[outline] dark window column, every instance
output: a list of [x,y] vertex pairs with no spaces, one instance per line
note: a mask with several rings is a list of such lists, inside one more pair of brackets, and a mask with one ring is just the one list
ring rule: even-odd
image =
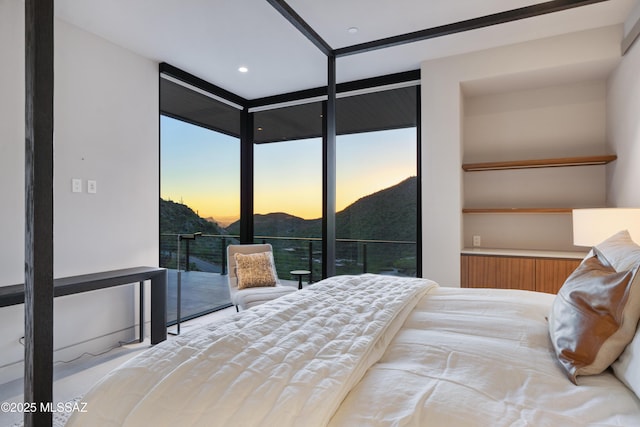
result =
[[241,113],[241,172],[240,185],[241,189],[240,204],[240,240],[242,244],[253,243],[254,231],[253,213],[254,209],[253,199],[254,183],[254,152],[253,141],[254,113],[250,113],[246,107]]
[[323,238],[323,278],[335,276],[336,240],[335,220],[336,202],[336,59],[335,55],[329,55],[327,59],[328,63],[327,100],[324,105],[323,112],[323,228],[322,232]]
[[416,93],[416,138],[417,144],[416,148],[417,176],[417,182],[416,189],[417,193],[416,198],[417,202],[416,206],[417,210],[416,237],[416,277],[423,277],[422,274],[422,202],[421,177],[422,173],[421,150],[421,134],[421,88],[419,85],[415,87]]
[[52,425],[52,412],[39,411],[40,403],[53,402],[53,102],[54,80],[54,0],[25,0],[25,347],[24,402],[36,404],[38,411],[24,411],[24,426],[37,426]]

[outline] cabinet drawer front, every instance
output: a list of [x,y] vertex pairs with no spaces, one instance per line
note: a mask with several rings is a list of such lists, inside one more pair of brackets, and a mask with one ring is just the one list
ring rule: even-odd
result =
[[474,287],[535,290],[534,274],[535,268],[534,259],[529,258],[509,257],[479,256],[469,256],[467,262],[467,287]]
[[556,294],[564,283],[568,276],[577,268],[581,261],[582,260],[566,259],[536,259],[535,279],[536,277],[535,291],[550,293]]

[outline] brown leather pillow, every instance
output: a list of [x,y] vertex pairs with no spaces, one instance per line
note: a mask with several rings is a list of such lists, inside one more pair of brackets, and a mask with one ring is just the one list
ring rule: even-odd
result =
[[637,265],[629,270],[617,272],[597,248],[593,248],[593,257],[587,259],[571,274],[558,293],[553,303],[549,317],[549,332],[557,356],[569,379],[575,383],[577,375],[592,375],[601,373],[614,362],[633,338],[640,315],[640,289],[636,282]]

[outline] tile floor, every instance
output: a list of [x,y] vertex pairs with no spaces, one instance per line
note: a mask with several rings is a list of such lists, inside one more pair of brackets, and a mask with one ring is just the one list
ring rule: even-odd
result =
[[[149,348],[149,337],[142,343],[135,343],[116,348],[101,355],[92,356],[87,355],[66,364],[57,364],[54,368],[54,402],[66,402],[83,395],[86,391],[102,377],[110,371],[134,356]],[[0,402],[23,402],[23,381],[21,379],[0,385]],[[232,315],[236,311],[233,306],[195,319],[181,323],[181,333],[184,333],[203,324]],[[7,426],[20,425],[22,421],[22,414],[16,413],[6,413],[0,410],[0,426]],[[168,339],[172,339],[172,335],[168,335]]]

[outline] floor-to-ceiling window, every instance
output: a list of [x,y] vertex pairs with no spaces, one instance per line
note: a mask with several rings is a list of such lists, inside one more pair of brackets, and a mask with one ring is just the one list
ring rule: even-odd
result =
[[169,268],[168,319],[169,323],[175,322],[178,314],[178,281],[180,281],[180,318],[186,319],[230,305],[225,275],[226,262],[225,257],[226,244],[237,241],[237,236],[229,233],[229,228],[240,219],[240,162],[239,115],[238,109],[221,102],[202,91],[162,78],[161,83],[160,153],[161,158],[160,171],[160,266]]
[[292,279],[289,272],[293,270],[307,270],[311,272],[311,280],[321,278],[322,194],[322,106],[320,102],[304,103],[303,104],[255,112],[254,122],[254,241],[272,243],[279,278],[287,280]]
[[418,233],[417,127],[417,86],[405,87],[378,91],[339,98],[337,103],[336,180],[336,270],[337,274],[377,273],[407,276],[416,276],[418,269],[417,249]]
[[[419,273],[418,244],[418,172],[417,85],[408,83],[388,88],[368,88],[352,93],[340,93],[337,104],[336,249],[336,273],[341,274],[357,274],[365,272],[413,276]],[[291,269],[304,269],[312,271],[312,278],[321,278],[322,194],[322,102],[310,102],[287,107],[265,108],[254,114],[254,240],[273,243],[279,275],[286,277]]]
[[[323,163],[328,160],[323,151],[323,107],[326,96],[321,88],[262,100],[246,101],[216,87],[213,96],[202,88],[201,81],[192,76],[185,79],[197,87],[169,78],[161,78],[161,265],[170,269],[169,319],[175,319],[178,275],[182,288],[181,319],[228,305],[228,299],[207,296],[189,291],[189,279],[211,274],[199,291],[212,292],[208,284],[217,283],[226,298],[226,244],[241,242],[272,243],[279,278],[291,280],[290,270],[311,270],[311,281],[321,280],[323,268]],[[341,274],[377,273],[411,276],[420,275],[419,182],[418,75],[413,72],[339,85],[336,109],[336,273]],[[241,129],[241,123],[250,123],[253,129]]]

